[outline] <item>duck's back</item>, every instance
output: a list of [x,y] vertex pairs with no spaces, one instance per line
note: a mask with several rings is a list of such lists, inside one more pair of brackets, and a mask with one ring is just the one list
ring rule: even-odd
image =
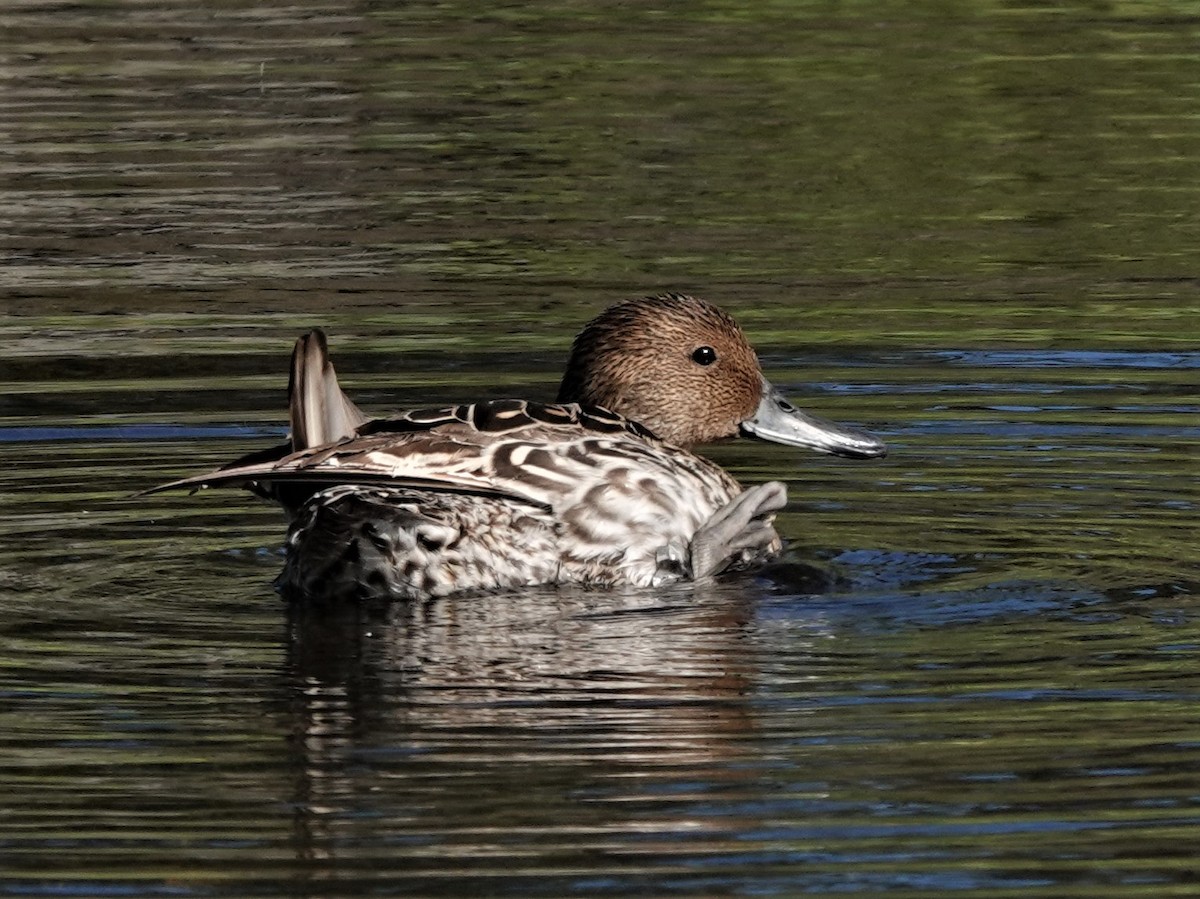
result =
[[649,585],[684,560],[694,532],[742,488],[713,463],[660,440],[632,421],[595,407],[503,400],[406,413],[398,418],[365,422],[353,436],[327,445],[229,468],[186,484],[248,483],[282,501],[293,518],[288,539],[288,563],[280,582],[287,591],[309,596],[363,595],[420,596],[558,582]]

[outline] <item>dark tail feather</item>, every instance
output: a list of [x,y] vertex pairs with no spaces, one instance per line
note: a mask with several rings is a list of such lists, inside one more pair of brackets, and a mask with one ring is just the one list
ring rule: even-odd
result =
[[293,449],[299,451],[352,436],[367,418],[343,392],[339,386],[334,368],[329,359],[326,337],[320,329],[316,329],[298,339],[293,353],[289,386],[289,411]]

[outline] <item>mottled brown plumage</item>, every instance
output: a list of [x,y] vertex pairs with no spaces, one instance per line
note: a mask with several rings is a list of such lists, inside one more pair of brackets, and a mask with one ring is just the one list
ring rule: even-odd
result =
[[300,598],[429,597],[460,591],[561,583],[646,586],[689,577],[704,577],[765,558],[781,545],[770,521],[787,500],[782,483],[767,483],[745,491],[717,466],[683,447],[746,431],[766,438],[848,455],[882,456],[883,445],[867,434],[821,422],[795,410],[764,380],[752,348],[730,316],[705,301],[674,294],[619,303],[590,323],[575,341],[557,405],[505,400],[410,412],[392,419],[368,421],[338,387],[322,333],[314,332],[297,341],[291,380],[292,444],[249,456],[211,474],[184,479],[157,489],[237,484],[278,500],[290,515],[287,562],[278,582],[287,595]]

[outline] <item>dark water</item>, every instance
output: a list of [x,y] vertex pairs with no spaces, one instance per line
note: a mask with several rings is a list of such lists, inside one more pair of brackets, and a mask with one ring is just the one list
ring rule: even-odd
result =
[[[1200,19],[1193,3],[556,3],[537,5],[9,0],[0,11],[0,444],[0,895],[595,895],[1194,896],[1200,887],[1200,612],[1197,532],[1200,347]],[[129,499],[136,489],[220,463],[282,435],[287,352],[301,329],[324,324],[346,385],[374,411],[474,397],[551,396],[572,333],[609,301],[668,289],[697,291],[741,319],[775,382],[816,413],[873,427],[893,448],[886,461],[859,464],[739,441],[709,451],[743,480],[787,479],[792,503],[779,521],[790,549],[773,571],[712,586],[627,594],[546,591],[329,614],[289,612],[271,591],[284,523],[275,511],[235,492]]]

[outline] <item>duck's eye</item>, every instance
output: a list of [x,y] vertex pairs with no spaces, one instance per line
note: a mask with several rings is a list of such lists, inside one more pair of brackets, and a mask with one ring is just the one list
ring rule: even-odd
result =
[[712,365],[717,359],[717,355],[715,350],[709,346],[701,346],[694,351],[691,357],[693,361],[700,365],[705,366]]

